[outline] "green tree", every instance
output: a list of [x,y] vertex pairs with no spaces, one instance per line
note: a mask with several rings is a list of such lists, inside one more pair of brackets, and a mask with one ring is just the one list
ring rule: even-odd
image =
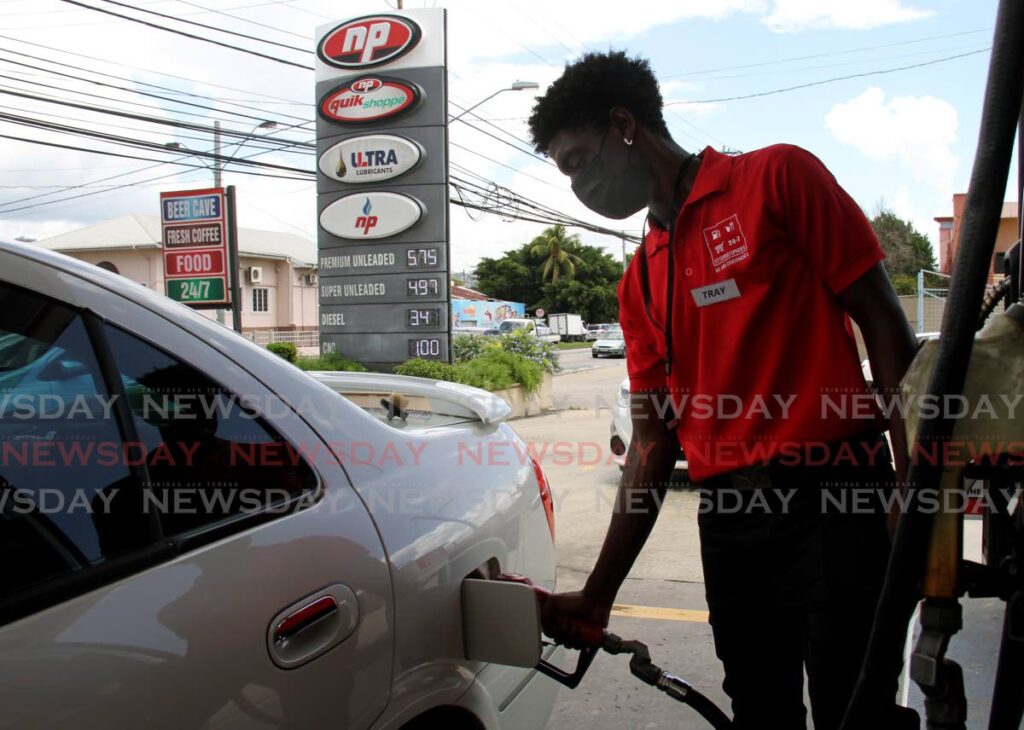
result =
[[577,264],[581,263],[581,259],[574,252],[581,244],[580,238],[578,234],[569,235],[565,227],[561,225],[556,225],[546,229],[530,243],[530,251],[533,256],[543,258],[544,264],[541,276],[542,281],[550,278],[552,283],[557,285],[560,275],[564,272],[570,277],[574,276]]
[[616,321],[618,312],[616,289],[622,273],[621,262],[602,249],[573,241],[571,252],[575,258],[573,275],[555,282],[543,279],[543,252],[533,253],[535,239],[494,259],[488,258],[481,259],[475,270],[477,289],[496,298],[525,303],[529,312],[540,307],[551,313],[570,312],[579,314],[588,322]]
[[[898,282],[899,293],[915,293],[917,276],[920,269],[935,270],[937,266],[931,245],[927,237],[915,229],[911,222],[900,218],[890,210],[880,204],[878,211],[871,220],[871,224],[886,255],[884,266],[894,284]],[[912,285],[908,284],[908,279],[912,281]]]

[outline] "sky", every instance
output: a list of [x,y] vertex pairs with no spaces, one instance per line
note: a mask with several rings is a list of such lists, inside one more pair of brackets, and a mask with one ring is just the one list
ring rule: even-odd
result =
[[[670,132],[683,148],[746,151],[781,142],[800,145],[818,156],[869,215],[883,205],[910,221],[937,246],[936,216],[951,213],[953,192],[965,192],[975,152],[996,0],[636,0],[612,3],[599,0],[508,0],[494,4],[470,0],[407,0],[405,7],[447,7],[450,102],[466,108],[516,80],[537,81],[541,91],[504,92],[476,109],[479,118],[450,126],[451,162],[517,193],[592,223],[638,233],[642,217],[610,222],[585,209],[572,195],[567,181],[547,159],[528,154],[526,121],[534,100],[571,60],[589,50],[621,49],[649,58],[661,84]],[[162,143],[175,142],[196,150],[212,150],[209,134],[100,114],[64,105],[67,101],[206,125],[219,118],[225,128],[247,133],[266,119],[279,122],[277,128],[252,132],[269,139],[314,141],[314,72],[102,14],[59,0],[0,0],[0,114],[27,116]],[[40,238],[129,213],[158,214],[158,192],[209,185],[212,173],[184,151],[134,151],[49,130],[25,127],[0,118],[0,135],[137,155],[149,160],[124,159],[0,138],[0,239]],[[394,0],[125,0],[136,7],[254,37],[224,35],[101,0],[82,2],[310,66],[316,26],[394,7]],[[247,176],[228,169],[223,182],[237,186],[240,226],[298,233],[316,240],[316,192],[314,182]],[[452,206],[452,270],[468,270],[483,256],[496,256],[535,237],[545,226],[467,212]],[[315,159],[309,154],[266,152],[247,142],[224,153],[313,170]],[[583,240],[621,256],[622,242],[612,236],[583,232]],[[190,107],[136,94],[140,91],[175,97],[198,105]],[[1016,200],[1016,161],[1006,200]],[[168,159],[196,165],[196,170],[169,166]],[[10,92],[47,97],[47,101],[25,99]]]

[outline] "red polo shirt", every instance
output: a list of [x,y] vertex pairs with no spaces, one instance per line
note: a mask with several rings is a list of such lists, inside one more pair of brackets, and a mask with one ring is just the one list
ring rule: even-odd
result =
[[694,186],[675,222],[675,288],[672,327],[672,372],[666,379],[663,328],[667,294],[667,231],[653,225],[646,238],[652,316],[645,312],[639,255],[632,261],[618,287],[620,317],[627,348],[627,367],[632,392],[668,389],[673,401],[667,413],[680,417],[677,432],[695,481],[774,458],[793,459],[825,444],[879,429],[879,416],[863,378],[851,324],[836,295],[885,257],[863,212],[816,157],[795,145],[777,145],[733,157],[706,147]]

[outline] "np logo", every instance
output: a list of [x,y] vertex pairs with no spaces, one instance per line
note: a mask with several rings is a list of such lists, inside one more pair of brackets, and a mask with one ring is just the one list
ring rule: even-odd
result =
[[374,78],[365,78],[355,82],[351,86],[352,90],[359,93],[368,93],[382,87],[383,83],[380,79]]
[[703,234],[711,259],[712,265],[716,273],[731,265],[749,258],[749,253],[747,241],[740,225],[737,214],[734,214],[710,227],[703,229]]
[[415,106],[422,94],[415,84],[398,79],[383,77],[363,77],[346,82],[330,91],[322,97],[318,105],[318,112],[322,119],[335,123],[360,124],[396,116]]
[[377,216],[369,215],[373,207],[368,196],[362,209],[363,215],[356,218],[355,229],[361,229],[364,236],[368,235],[370,230],[376,226],[378,222]]
[[334,236],[351,240],[382,239],[401,233],[414,225],[422,218],[423,208],[417,199],[401,193],[379,192],[346,195],[330,203],[320,214],[320,224],[323,229]]
[[325,35],[318,45],[317,55],[324,63],[338,68],[351,69],[371,68],[395,61],[413,50],[419,42],[422,34],[419,26],[409,18],[393,15],[371,15],[350,20],[336,27]]
[[401,176],[415,168],[424,156],[422,147],[412,140],[397,135],[375,134],[345,139],[329,148],[320,157],[318,166],[321,173],[337,181],[353,184],[383,181]]

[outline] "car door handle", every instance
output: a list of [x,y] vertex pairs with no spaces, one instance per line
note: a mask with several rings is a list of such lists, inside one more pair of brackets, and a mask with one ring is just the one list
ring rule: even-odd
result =
[[300,632],[313,626],[318,622],[328,618],[338,612],[338,602],[333,596],[328,595],[313,601],[293,612],[280,621],[275,628],[273,639],[275,644],[281,644]]
[[275,664],[284,669],[292,669],[314,659],[346,639],[353,633],[358,622],[359,612],[358,602],[354,593],[345,584],[334,584],[300,600],[280,612],[271,620],[267,633],[268,651]]

